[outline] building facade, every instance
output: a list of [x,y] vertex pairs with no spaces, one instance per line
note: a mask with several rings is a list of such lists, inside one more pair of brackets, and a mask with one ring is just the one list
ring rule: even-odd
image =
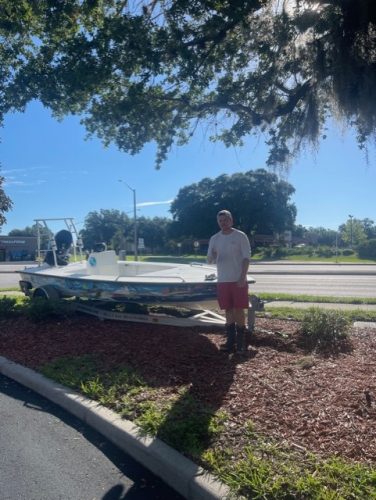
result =
[[0,236],[0,262],[13,261],[33,261],[36,259],[37,243],[37,237],[22,237],[4,236]]

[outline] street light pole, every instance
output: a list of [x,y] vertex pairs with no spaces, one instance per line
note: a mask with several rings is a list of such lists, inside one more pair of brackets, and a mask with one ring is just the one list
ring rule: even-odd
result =
[[349,215],[350,221],[350,247],[352,250],[353,246],[353,217],[354,217],[353,215]]
[[335,246],[336,264],[338,261],[338,231],[336,231]]
[[130,186],[124,181],[120,179],[119,178],[119,182],[121,182],[125,184],[133,193],[133,204],[134,224],[134,260],[138,262],[138,248],[137,219],[136,198],[136,189],[135,189]]

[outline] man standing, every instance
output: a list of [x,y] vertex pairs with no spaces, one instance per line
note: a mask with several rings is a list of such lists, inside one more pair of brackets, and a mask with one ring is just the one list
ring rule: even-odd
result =
[[245,311],[249,305],[247,276],[250,260],[250,254],[251,250],[249,240],[245,233],[234,228],[232,214],[227,210],[220,210],[217,215],[217,222],[221,230],[210,238],[207,259],[209,263],[216,263],[217,268],[218,282],[217,294],[220,308],[225,310],[226,320],[226,329],[227,341],[220,349],[226,352],[232,352],[236,350],[243,353],[246,349],[245,336],[245,324],[246,320]]

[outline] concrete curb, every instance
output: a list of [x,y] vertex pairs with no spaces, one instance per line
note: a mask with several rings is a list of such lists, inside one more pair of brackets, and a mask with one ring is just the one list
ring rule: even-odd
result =
[[217,480],[203,469],[160,440],[142,435],[142,431],[131,422],[123,419],[116,413],[88,399],[69,389],[46,378],[42,375],[32,370],[0,356],[0,373],[33,390],[66,410],[99,432],[119,448],[162,479],[185,498],[189,500],[204,500],[225,499],[229,497],[230,491],[228,487]]
[[376,328],[376,322],[369,322],[357,321],[355,322],[354,323],[354,327],[358,328],[362,328],[365,329],[369,328],[373,329]]

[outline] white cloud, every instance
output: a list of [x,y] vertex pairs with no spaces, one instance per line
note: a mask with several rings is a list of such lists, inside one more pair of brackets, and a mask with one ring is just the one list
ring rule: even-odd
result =
[[19,181],[12,178],[6,178],[4,182],[4,186],[15,185],[22,185],[22,186],[26,184],[24,181]]
[[42,179],[34,181],[35,182],[28,182],[17,180],[14,178],[5,178],[4,185],[5,186],[11,186],[9,185],[18,186],[31,186],[40,185],[46,183],[47,181]]
[[170,204],[173,202],[173,199],[165,201],[153,201],[147,202],[137,203],[137,207],[142,207],[159,205]]
[[88,175],[89,173],[89,171],[87,170],[82,170],[76,169],[78,170],[60,170],[56,173],[65,175],[67,174],[71,175],[72,174],[77,175],[75,174]]
[[38,166],[36,167],[30,167],[20,168],[1,170],[0,168],[0,174],[2,175],[18,173],[27,173],[31,171],[40,170],[50,170],[51,168],[52,167],[42,166]]

